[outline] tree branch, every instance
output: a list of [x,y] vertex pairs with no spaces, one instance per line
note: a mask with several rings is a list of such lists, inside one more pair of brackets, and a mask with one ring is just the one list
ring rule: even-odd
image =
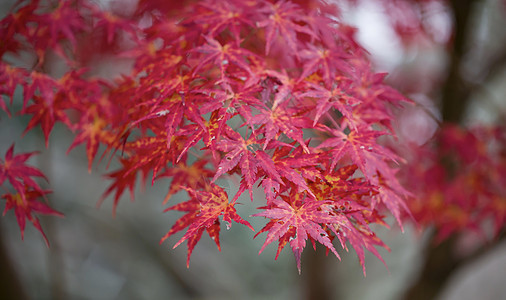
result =
[[467,39],[469,35],[469,22],[472,15],[472,11],[475,4],[482,0],[451,0],[450,5],[454,13],[454,38],[451,53],[449,70],[447,78],[442,89],[442,114],[444,122],[459,123],[461,120],[471,94],[471,88],[466,83],[462,77],[461,72],[463,57],[467,50]]

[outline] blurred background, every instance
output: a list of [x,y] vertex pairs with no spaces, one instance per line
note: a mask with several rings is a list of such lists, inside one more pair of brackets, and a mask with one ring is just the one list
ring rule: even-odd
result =
[[[46,149],[41,129],[37,128],[20,138],[29,119],[0,113],[0,155],[4,154],[12,143],[16,144],[15,152],[41,150],[30,162],[47,174],[50,183],[43,186],[54,191],[48,197],[52,207],[65,214],[65,218],[40,216],[42,226],[52,246],[47,249],[39,232],[28,223],[23,242],[12,210],[0,219],[0,227],[3,276],[2,282],[22,291],[28,299],[307,299],[311,289],[319,289],[330,299],[406,299],[406,291],[423,276],[430,249],[435,249],[431,239],[434,230],[420,231],[408,224],[402,234],[393,219],[388,221],[392,229],[376,228],[377,235],[391,248],[390,252],[379,249],[388,269],[374,256],[366,254],[366,278],[354,252],[338,251],[342,259],[309,254],[314,251],[307,246],[302,262],[302,275],[298,274],[293,254],[286,248],[275,262],[276,246],[272,245],[258,256],[265,235],[253,239],[254,232],[239,224],[235,224],[221,235],[221,253],[208,237],[203,237],[193,252],[189,269],[186,268],[186,243],[172,250],[181,233],[159,246],[159,240],[180,216],[175,213],[163,214],[162,201],[169,186],[161,181],[136,190],[136,200],[130,203],[126,194],[118,207],[116,218],[112,218],[112,199],[108,198],[99,210],[95,205],[110,183],[100,175],[108,172],[102,164],[93,166],[92,174],[88,173],[85,149],[81,146],[66,154],[74,136],[60,124],[56,124]],[[357,38],[370,53],[376,69],[390,73],[387,81],[418,103],[399,116],[399,135],[407,141],[423,144],[434,134],[442,120],[465,124],[493,124],[504,121],[506,105],[506,3],[501,0],[444,1],[338,0],[343,18],[358,29]],[[506,293],[506,243],[503,238],[488,244],[485,250],[469,259],[464,259],[448,275],[436,299],[502,299]],[[245,196],[237,212],[244,217],[256,213],[255,205]],[[237,182],[223,180],[219,184],[231,193],[237,188]],[[262,218],[250,218],[251,225],[258,231],[265,223]],[[0,17],[7,13],[13,1],[1,1]],[[19,111],[21,91],[17,91],[12,111]],[[107,10],[122,1],[103,1],[101,5]],[[185,197],[178,193],[171,201],[183,201]],[[109,171],[119,167],[112,162]]]

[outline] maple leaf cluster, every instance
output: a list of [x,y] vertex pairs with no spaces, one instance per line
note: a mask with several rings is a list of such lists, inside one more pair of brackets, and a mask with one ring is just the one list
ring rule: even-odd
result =
[[468,231],[474,232],[484,240],[498,236],[504,228],[506,221],[506,138],[504,125],[494,126],[477,126],[467,129],[453,125],[445,125],[431,141],[422,147],[411,150],[409,163],[405,164],[401,173],[407,187],[416,197],[411,198],[407,203],[413,215],[419,224],[425,227],[433,225],[437,230],[436,242],[441,242],[453,234]]
[[[26,220],[27,218],[42,235],[47,246],[49,246],[48,240],[41,227],[39,220],[33,214],[39,214],[59,216],[63,216],[61,213],[53,209],[45,203],[39,200],[51,191],[42,189],[35,179],[37,177],[46,179],[43,173],[38,169],[27,164],[26,161],[36,154],[35,152],[25,153],[14,155],[14,144],[7,151],[4,159],[0,159],[0,186],[4,187],[5,191],[0,197],[6,200],[5,208],[3,214],[4,215],[13,208],[21,231],[21,235],[23,239]],[[5,188],[7,181],[14,191]]]
[[[337,239],[342,248],[353,247],[364,267],[364,248],[379,256],[375,246],[387,247],[370,228],[371,224],[384,224],[383,208],[389,210],[402,228],[401,218],[409,192],[401,186],[396,176],[401,158],[381,141],[396,138],[391,126],[395,110],[408,100],[383,82],[385,74],[373,73],[366,53],[354,39],[353,31],[337,17],[335,7],[314,2],[314,6],[303,6],[287,1],[209,1],[190,2],[172,11],[169,4],[158,1],[141,1],[130,13],[120,14],[100,9],[89,1],[50,1],[33,1],[17,8],[0,22],[0,92],[12,103],[15,90],[20,86],[23,92],[22,114],[31,115],[26,131],[40,125],[47,145],[55,122],[61,122],[76,134],[68,150],[85,143],[90,171],[100,145],[108,153],[115,153],[122,167],[106,175],[112,182],[100,202],[114,192],[114,213],[123,193],[129,189],[131,197],[139,175],[144,183],[150,174],[152,183],[161,179],[171,179],[164,205],[178,192],[185,192],[190,200],[167,207],[166,211],[186,212],[172,227],[160,242],[189,227],[175,246],[187,241],[189,263],[191,253],[205,231],[219,247],[220,222],[225,222],[228,228],[233,221],[254,228],[237,213],[235,206],[240,195],[247,191],[252,201],[259,202],[260,212],[252,216],[267,218],[267,223],[257,234],[266,233],[267,237],[260,251],[274,241],[278,241],[278,254],[288,243],[294,253],[299,271],[301,254],[307,242],[320,243],[339,258],[332,242]],[[13,174],[7,166],[12,156],[12,150],[3,164],[3,172],[21,196],[6,195],[8,209],[15,206],[20,228],[22,217],[17,213],[31,201],[39,205],[27,205],[35,212],[56,214],[34,200],[45,193],[26,178],[42,175],[24,168]],[[95,62],[106,53],[132,60],[132,68],[127,73],[113,79],[99,76]],[[49,53],[65,62],[67,67],[59,77],[47,71]],[[219,184],[222,178],[237,180],[238,191],[230,196]],[[22,66],[18,57],[21,53],[33,59],[33,67]],[[253,190],[259,186],[266,198],[253,200]],[[7,103],[0,99],[0,107],[8,112]]]

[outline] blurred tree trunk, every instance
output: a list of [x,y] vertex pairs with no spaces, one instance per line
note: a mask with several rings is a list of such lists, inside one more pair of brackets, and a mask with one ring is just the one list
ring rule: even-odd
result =
[[450,55],[450,61],[447,78],[442,88],[442,114],[444,122],[455,123],[459,123],[465,111],[471,91],[470,86],[466,84],[462,76],[462,64],[464,56],[468,49],[468,38],[470,35],[470,22],[472,15],[473,9],[480,0],[451,0],[450,5],[454,14],[454,30],[453,43]]
[[301,278],[304,283],[303,290],[304,288],[304,299],[309,300],[336,300],[337,295],[334,294],[334,290],[330,284],[328,273],[328,259],[337,259],[334,257],[330,257],[326,255],[326,248],[317,242],[316,252],[312,249],[312,245],[308,242],[305,250],[303,253]]
[[454,236],[446,240],[436,246],[430,242],[425,250],[425,263],[419,278],[417,282],[409,288],[403,298],[407,300],[435,299],[437,295],[441,292],[451,275],[462,261],[456,259],[454,252],[456,237]]
[[9,299],[24,300],[28,299],[28,298],[22,286],[18,276],[12,264],[12,260],[10,259],[6,250],[3,235],[1,228],[0,229],[0,294],[2,299]]

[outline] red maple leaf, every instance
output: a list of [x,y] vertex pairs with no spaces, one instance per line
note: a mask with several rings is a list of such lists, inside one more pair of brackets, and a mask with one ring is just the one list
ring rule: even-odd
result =
[[269,142],[276,139],[280,133],[284,133],[286,136],[299,143],[306,153],[310,153],[310,152],[303,139],[303,133],[302,128],[306,128],[310,127],[310,120],[301,116],[296,116],[300,109],[301,108],[292,108],[282,106],[272,107],[271,109],[265,108],[260,109],[260,113],[256,115],[252,118],[252,123],[264,126],[256,132],[263,132],[265,136],[264,146],[263,149],[265,150]]
[[141,118],[132,124],[135,125],[143,121],[152,119],[153,118],[164,117],[165,121],[164,125],[166,130],[166,142],[167,148],[170,148],[172,138],[174,135],[183,119],[184,113],[184,104],[178,101],[174,102],[170,101],[158,109]]
[[48,146],[49,136],[52,129],[56,121],[61,121],[70,126],[71,122],[64,111],[66,103],[64,98],[64,94],[60,93],[53,98],[43,98],[39,96],[34,96],[30,99],[35,103],[23,109],[23,113],[28,114],[33,114],[32,118],[27,125],[23,133],[27,132],[37,125],[40,124],[45,139],[46,147]]
[[[318,4],[318,10],[312,10],[307,14],[305,15],[308,25],[315,34],[315,35],[320,37],[320,39],[325,46],[329,47],[333,47],[335,44],[336,37],[343,33],[335,28],[341,24],[331,17],[339,16],[338,9],[336,5],[320,1]],[[311,41],[313,42],[313,38]]]
[[[308,97],[315,98],[317,103],[316,106],[316,113],[314,118],[313,127],[317,124],[321,116],[325,114],[332,109],[336,109],[346,118],[347,118],[350,125],[350,129],[356,130],[356,127],[352,121],[354,120],[352,113],[352,107],[360,102],[360,100],[347,95],[340,87],[339,85],[334,88],[330,89],[317,84],[310,84],[312,90],[303,93],[298,96],[303,97]],[[345,82],[345,79],[341,80]]]
[[51,192],[46,190],[36,190],[28,189],[20,193],[3,195],[2,198],[6,200],[6,205],[3,214],[4,216],[8,210],[14,209],[18,224],[20,228],[22,239],[24,238],[24,231],[27,218],[42,235],[47,246],[49,247],[48,239],[42,229],[38,219],[33,215],[34,213],[39,214],[63,217],[64,215],[38,200],[36,200]]
[[245,26],[254,27],[250,14],[252,13],[251,6],[253,4],[246,1],[238,1],[234,3],[229,2],[217,1],[218,2],[209,3],[205,2],[197,3],[198,7],[195,9],[202,8],[203,10],[197,14],[193,18],[189,18],[186,22],[194,22],[204,27],[207,31],[209,36],[214,37],[218,35],[223,31],[229,30],[237,44],[240,40],[240,34],[241,28]]
[[198,124],[188,124],[180,128],[176,135],[186,138],[186,142],[182,148],[176,162],[179,162],[186,154],[188,150],[196,145],[199,141],[203,141],[206,147],[214,151],[215,150],[216,138],[220,134],[220,130],[223,129],[227,130],[230,127],[226,126],[220,128],[220,123],[221,115],[220,117],[216,110],[210,117],[208,121],[203,119],[199,115],[200,121]]
[[317,200],[328,200],[337,201],[343,199],[351,200],[353,196],[357,197],[363,195],[369,195],[372,189],[372,185],[366,185],[358,178],[355,180],[350,178],[357,170],[357,165],[349,165],[333,171],[329,171],[320,178],[311,181],[308,185],[311,190],[315,195]]
[[226,43],[223,45],[213,38],[205,36],[206,43],[205,45],[194,48],[194,52],[200,53],[204,54],[198,65],[194,69],[193,73],[198,74],[203,67],[212,67],[219,66],[221,77],[221,81],[228,82],[226,74],[227,67],[232,64],[247,72],[249,74],[253,74],[246,59],[248,57],[256,56],[253,53],[243,48],[235,46],[235,43]]
[[[83,32],[86,26],[83,18],[79,11],[84,8],[80,6],[79,2],[59,0],[50,12],[39,14],[35,14],[33,20],[36,24],[32,24],[33,34],[30,40],[34,45],[34,49],[38,56],[39,60],[39,64],[43,64],[48,47],[52,49],[63,57],[68,58],[61,44],[61,40],[67,40],[75,51],[77,43],[76,36],[78,32]],[[67,62],[72,64],[72,60],[68,59]]]
[[290,99],[299,86],[304,85],[300,81],[288,75],[284,68],[281,72],[279,72],[272,70],[264,70],[263,74],[280,82],[278,87],[276,82],[275,94],[273,102],[272,107],[274,109],[284,102]]
[[258,22],[257,26],[261,28],[266,27],[266,38],[265,54],[268,55],[271,47],[278,37],[283,38],[291,52],[298,58],[298,45],[297,32],[304,33],[314,38],[317,38],[315,34],[307,27],[299,24],[305,21],[305,16],[302,9],[296,4],[286,1],[280,1],[273,4],[268,2],[267,1],[265,7],[258,11],[267,14],[265,19]]
[[97,203],[97,207],[100,207],[103,202],[108,195],[115,191],[112,214],[114,218],[115,217],[118,204],[121,196],[127,188],[128,188],[132,202],[134,198],[134,190],[137,179],[137,174],[142,171],[142,178],[141,182],[145,182],[148,174],[149,169],[145,167],[144,168],[138,167],[138,159],[135,157],[129,160],[127,159],[120,159],[122,166],[119,170],[106,174],[106,178],[112,179],[113,182],[107,189],[103,194],[100,199]]
[[26,107],[26,105],[33,97],[38,90],[38,95],[46,101],[50,102],[54,101],[54,96],[57,91],[61,89],[61,86],[58,81],[47,75],[39,72],[33,71],[28,78],[30,82],[24,85],[23,94],[23,107]]
[[380,169],[378,196],[373,198],[373,207],[378,202],[383,203],[396,219],[402,231],[403,231],[403,226],[401,221],[402,211],[403,211],[414,220],[415,220],[405,201],[405,200],[415,196],[401,185],[396,176],[399,169],[388,168],[387,166]]
[[182,190],[186,187],[196,190],[204,189],[207,183],[207,179],[212,177],[213,175],[212,171],[208,169],[204,168],[209,162],[205,158],[190,165],[180,162],[173,166],[167,169],[164,173],[160,175],[160,178],[164,177],[168,177],[172,178],[169,189],[164,199],[163,204],[167,203],[173,195]]
[[202,89],[203,94],[206,95],[208,100],[200,107],[200,111],[202,114],[206,114],[210,112],[216,112],[220,116],[218,121],[219,125],[219,129],[215,138],[218,140],[226,125],[226,122],[236,115],[239,114],[252,129],[252,109],[260,107],[263,105],[257,97],[258,93],[262,90],[257,85],[247,86],[235,84],[222,84],[222,90],[214,89]]
[[0,186],[5,182],[3,181],[8,180],[14,189],[24,198],[24,191],[28,188],[32,189],[38,192],[42,195],[44,195],[43,191],[37,182],[36,182],[30,177],[43,177],[47,182],[47,179],[43,173],[37,168],[27,165],[26,161],[39,152],[31,152],[14,155],[14,145],[13,143],[6,153],[4,160],[0,159]]
[[121,34],[126,33],[130,33],[133,38],[136,30],[132,26],[133,24],[128,20],[124,19],[110,12],[100,10],[95,6],[90,6],[90,8],[94,14],[98,21],[94,25],[94,31],[99,29],[103,29],[107,38],[107,43],[110,44],[112,43],[115,36]]
[[218,142],[217,149],[218,149],[227,153],[221,160],[212,182],[215,182],[220,176],[234,168],[238,164],[241,170],[241,174],[245,181],[246,185],[250,192],[250,196],[252,200],[252,188],[257,179],[257,168],[258,162],[252,149],[254,149],[257,144],[256,138],[253,134],[245,141],[240,134],[233,132],[236,134],[232,134],[231,138],[223,138]]
[[161,243],[175,233],[187,227],[189,227],[182,238],[172,247],[175,248],[186,240],[188,241],[188,249],[187,266],[189,266],[190,257],[194,247],[199,240],[204,230],[206,229],[215,242],[220,250],[219,239],[219,217],[221,216],[223,221],[227,223],[227,228],[230,228],[232,220],[248,227],[254,231],[250,224],[238,215],[235,208],[235,202],[229,202],[227,193],[220,187],[216,185],[210,185],[207,189],[201,191],[183,187],[188,193],[191,199],[185,202],[169,207],[165,211],[175,210],[184,211],[188,211],[188,213],[182,217],[175,223],[167,234],[163,236],[160,242]]
[[377,143],[376,139],[381,136],[387,134],[385,131],[370,130],[359,126],[356,131],[351,131],[348,135],[338,129],[327,128],[327,131],[335,136],[327,139],[318,146],[318,148],[330,148],[330,152],[333,156],[332,160],[331,169],[333,169],[336,165],[345,155],[349,155],[352,162],[358,166],[368,180],[373,181],[373,177],[384,168],[389,168],[384,161],[394,161],[399,160],[397,156],[389,150]]
[[[10,99],[10,103],[12,104],[14,93],[18,85],[24,85],[27,76],[26,71],[20,68],[15,68],[11,66],[0,61],[0,95],[7,95]],[[0,96],[0,108],[7,112],[10,115],[6,105],[3,100],[3,97]]]
[[345,243],[347,239],[357,254],[360,263],[363,269],[364,276],[366,275],[365,262],[365,257],[364,248],[374,254],[386,267],[385,263],[375,246],[379,246],[389,250],[388,246],[383,243],[374,233],[370,228],[364,225],[353,225],[347,218],[345,222],[345,217],[343,217],[343,224],[346,224],[339,229],[343,232],[337,236],[340,241],[343,248],[347,249]]
[[[263,151],[262,150],[258,150],[255,154],[260,166],[263,170],[267,176],[266,179],[273,180],[279,183],[279,184],[283,184],[280,173],[278,171],[278,167],[271,157]],[[283,175],[284,174],[286,173],[282,171]]]
[[[340,259],[340,257],[332,244],[328,234],[322,227],[322,225],[331,224],[340,225],[342,221],[339,217],[330,215],[324,207],[331,202],[310,200],[312,199],[308,198],[304,201],[293,199],[283,196],[284,200],[274,198],[270,207],[262,212],[252,215],[265,217],[272,220],[266,226],[268,231],[266,239],[260,251],[260,253],[264,250],[266,246],[276,240],[281,240],[278,250],[279,254],[279,248],[283,248],[286,243],[286,234],[291,229],[293,233],[289,238],[289,242],[295,257],[299,274],[301,271],[301,265],[300,258],[307,239],[310,238],[319,242],[330,250]],[[263,228],[259,233],[264,232]]]
[[[197,104],[199,99],[200,95],[192,91],[191,82],[194,78],[188,74],[183,75],[178,75],[174,76],[168,80],[164,78],[157,82],[145,82],[149,88],[146,92],[150,100],[141,103],[150,108],[148,113],[144,116],[132,123],[132,125],[142,124],[142,122],[158,118],[165,118],[165,123],[167,147],[171,148],[171,142],[176,132],[180,133],[181,129],[179,127],[185,117],[190,120],[196,123],[201,129],[193,128],[192,131],[195,131],[194,136],[201,135],[195,141],[195,143],[203,137],[204,132],[199,131],[205,129],[205,125]],[[160,95],[153,99],[151,95],[153,92]],[[167,76],[167,73],[162,76]]]
[[7,52],[11,52],[15,53],[23,48],[20,43],[16,40],[15,35],[21,35],[27,37],[31,37],[31,28],[27,24],[36,20],[35,12],[38,8],[40,1],[31,1],[25,5],[18,8],[17,11],[7,14],[0,22],[0,37],[2,41],[0,45],[0,56],[3,56]]
[[300,51],[300,55],[303,61],[303,70],[300,76],[301,79],[305,79],[309,75],[320,70],[324,83],[328,85],[334,82],[337,74],[346,74],[350,72],[351,68],[346,61],[347,57],[349,60],[350,56],[341,49],[336,47],[336,46],[329,48],[318,47],[312,44],[308,44],[306,49]]
[[83,143],[86,143],[86,150],[88,161],[88,171],[91,172],[92,163],[96,155],[101,142],[109,146],[118,144],[118,140],[116,136],[107,130],[108,122],[104,119],[93,114],[95,113],[91,111],[82,116],[77,126],[79,132],[70,146],[67,151],[68,154],[73,148]]
[[277,149],[272,156],[272,159],[280,176],[293,183],[297,186],[300,191],[306,191],[313,197],[315,196],[307,184],[306,179],[311,180],[315,180],[314,176],[315,174],[311,171],[314,166],[319,165],[318,156],[314,154],[309,154],[303,153],[303,148],[296,148],[295,150],[291,151],[290,147],[283,147]]
[[[160,241],[160,245],[166,239],[172,235],[180,231],[194,223],[198,216],[200,212],[200,204],[197,200],[192,198],[188,201],[183,202],[170,207],[165,210],[166,211],[172,210],[179,211],[183,211],[188,212],[176,221],[176,222],[166,234]],[[220,228],[219,223],[214,222],[213,224],[208,227],[202,227],[197,229],[192,236],[188,237],[187,242],[187,247],[188,251],[187,256],[187,267],[189,267],[189,263],[191,255],[195,246],[200,239],[205,229],[213,240],[214,240],[219,250],[222,250],[219,241],[219,234]]]
[[[133,172],[136,169],[152,170],[152,179],[151,183],[153,184],[159,172],[164,170],[167,166],[167,164],[171,162],[175,163],[176,157],[181,149],[182,146],[174,139],[173,143],[177,146],[168,148],[166,139],[163,133],[163,129],[156,126],[151,126],[149,129],[156,133],[154,137],[146,136],[125,144],[124,150],[136,163],[130,167]],[[152,121],[152,125],[157,124]]]

